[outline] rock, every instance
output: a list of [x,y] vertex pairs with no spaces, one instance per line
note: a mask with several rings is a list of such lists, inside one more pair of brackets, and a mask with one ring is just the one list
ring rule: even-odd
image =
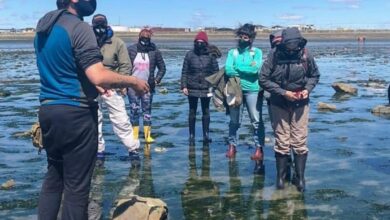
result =
[[380,105],[375,107],[370,111],[374,114],[387,114],[385,115],[389,114],[390,116],[390,105]]
[[0,97],[7,97],[11,95],[11,93],[7,91],[0,91]]
[[353,95],[357,94],[357,88],[355,88],[352,86],[348,84],[344,83],[336,83],[338,82],[334,83],[333,82],[332,86],[335,90],[335,91],[339,93],[342,93],[355,94]]
[[159,92],[162,94],[167,94],[168,93],[168,89],[164,87],[160,89],[159,88]]
[[0,188],[4,190],[6,190],[10,189],[14,187],[16,183],[15,182],[13,179],[11,179],[2,184]]
[[271,143],[272,141],[273,140],[269,137],[265,137],[265,143]]
[[326,110],[335,111],[337,108],[335,105],[329,104],[323,102],[319,102],[317,106],[317,109],[320,110]]
[[156,147],[154,150],[155,152],[160,153],[164,153],[168,150],[166,148],[162,147]]

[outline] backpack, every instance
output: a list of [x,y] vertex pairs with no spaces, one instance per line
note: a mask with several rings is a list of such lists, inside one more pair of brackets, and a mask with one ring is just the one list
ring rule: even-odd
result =
[[166,203],[159,199],[142,197],[134,195],[129,199],[125,199],[119,200],[117,205],[113,213],[112,219],[115,220],[166,220],[168,216],[168,209]]
[[38,153],[40,154],[43,148],[42,135],[41,127],[40,126],[39,121],[38,121],[34,123],[31,128],[31,133],[32,143],[34,147],[38,148]]

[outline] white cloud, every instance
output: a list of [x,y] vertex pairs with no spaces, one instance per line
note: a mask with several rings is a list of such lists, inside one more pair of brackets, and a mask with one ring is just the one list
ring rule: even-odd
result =
[[342,4],[349,8],[353,9],[357,9],[361,7],[360,6],[361,0],[327,0],[330,2],[336,4]]
[[302,20],[304,17],[300,15],[288,14],[283,14],[285,15],[281,15],[277,16],[279,19],[284,20]]

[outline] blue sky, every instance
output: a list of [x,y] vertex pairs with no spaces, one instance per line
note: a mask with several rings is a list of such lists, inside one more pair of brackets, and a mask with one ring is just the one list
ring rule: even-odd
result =
[[[140,26],[187,27],[193,28],[205,26],[230,27],[236,27],[241,23],[249,22],[267,26],[278,25],[312,24],[319,28],[335,28],[339,27],[356,28],[390,28],[390,16],[386,16],[390,10],[390,0],[384,0],[262,0],[98,0],[98,8],[96,12],[106,14],[111,25]],[[44,13],[55,8],[55,0],[0,0],[0,28],[10,28],[35,27],[38,20]],[[90,17],[85,19],[90,22]]]

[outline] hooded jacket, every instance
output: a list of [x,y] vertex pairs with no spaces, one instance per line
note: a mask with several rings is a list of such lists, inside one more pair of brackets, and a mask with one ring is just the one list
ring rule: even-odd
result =
[[[149,62],[149,67],[150,65],[149,71],[150,75],[149,73],[148,83],[152,92],[154,92],[155,86],[155,82],[160,83],[166,72],[166,66],[160,51],[157,48],[154,43],[150,43],[152,44],[149,46],[150,50],[148,50]],[[138,52],[140,52],[138,49],[138,44],[134,44],[128,47],[128,53],[132,64],[133,64]],[[155,71],[157,67],[158,71],[156,75],[155,76]]]
[[[303,48],[300,52],[298,58],[296,57],[289,58],[281,55],[281,45],[276,48],[271,50],[267,58],[262,67],[259,79],[261,87],[263,88],[271,94],[270,100],[272,104],[283,108],[288,107],[299,107],[308,104],[309,98],[292,102],[283,97],[286,91],[300,91],[306,89],[310,93],[319,81],[320,75],[318,68],[313,57]],[[294,40],[302,40],[304,46],[306,40],[296,30],[291,29],[284,30],[282,37],[282,44]],[[307,65],[303,65],[305,61]]]
[[36,29],[37,33],[34,40],[34,44],[37,60],[37,64],[40,75],[41,89],[39,98],[42,105],[68,105],[82,107],[93,107],[97,106],[96,98],[98,94],[96,88],[88,79],[84,71],[92,65],[102,61],[102,57],[99,50],[94,33],[90,26],[78,17],[65,10],[57,10],[48,13],[44,17],[40,19]]

